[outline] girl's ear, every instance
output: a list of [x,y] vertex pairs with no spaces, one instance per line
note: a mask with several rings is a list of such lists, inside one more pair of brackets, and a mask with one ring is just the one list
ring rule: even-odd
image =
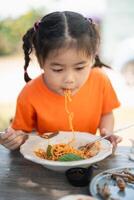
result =
[[94,66],[95,62],[95,56],[91,57],[91,66]]
[[41,61],[43,62],[40,62],[40,69],[41,73],[44,73],[45,71],[45,62]]
[[93,67],[95,63],[95,58],[93,58],[92,65]]

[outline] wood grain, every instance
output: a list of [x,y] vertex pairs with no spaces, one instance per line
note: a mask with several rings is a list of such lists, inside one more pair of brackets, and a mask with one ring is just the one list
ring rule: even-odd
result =
[[[45,168],[40,165],[34,163],[23,158],[19,151],[12,152],[8,150],[2,146],[0,146],[0,199],[3,200],[35,200],[33,199],[40,200],[58,200],[58,198],[71,194],[89,194],[88,186],[84,187],[75,187],[69,184],[64,174],[51,171]],[[111,156],[104,160],[98,163],[99,168],[94,170],[93,176],[104,170],[116,167],[120,167],[125,166],[129,164],[134,164],[134,162],[128,160],[127,154],[130,150],[129,147],[120,147],[117,152],[115,156]]]

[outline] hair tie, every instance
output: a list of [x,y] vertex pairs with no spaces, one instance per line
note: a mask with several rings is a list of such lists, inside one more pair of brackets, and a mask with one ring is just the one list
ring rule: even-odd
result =
[[87,19],[90,23],[94,23],[93,22],[92,18],[87,18]]
[[41,22],[42,21],[38,21],[34,23],[34,30],[36,33],[37,29],[38,31],[39,25]]
[[89,22],[90,24],[95,25],[95,24],[92,18],[86,18]]

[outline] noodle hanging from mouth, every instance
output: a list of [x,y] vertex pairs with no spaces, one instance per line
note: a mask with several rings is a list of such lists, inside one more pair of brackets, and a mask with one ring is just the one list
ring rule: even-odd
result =
[[75,136],[73,124],[74,113],[70,111],[69,112],[68,103],[72,101],[71,95],[71,91],[70,90],[66,90],[64,91],[65,99],[65,108],[66,112],[68,115],[69,127],[73,134],[73,138],[72,139],[69,143],[70,144],[75,141]]

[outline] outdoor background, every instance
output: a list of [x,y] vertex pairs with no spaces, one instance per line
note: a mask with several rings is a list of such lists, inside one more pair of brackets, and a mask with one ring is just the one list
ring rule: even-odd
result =
[[[20,91],[25,84],[23,77],[23,68],[24,62],[22,48],[22,37],[28,28],[32,27],[35,21],[38,21],[41,17],[50,12],[68,10],[75,11],[81,13],[86,17],[92,17],[98,27],[100,32],[101,38],[100,56],[104,63],[112,66],[113,70],[105,70],[109,77],[117,93],[118,97],[121,102],[121,108],[114,110],[115,118],[115,129],[134,123],[134,25],[133,27],[134,19],[134,0],[59,0],[26,0],[20,1],[14,0],[10,1],[6,0],[0,0],[0,73],[0,130],[2,131],[8,127],[10,119],[14,116],[15,110],[16,99]],[[119,135],[123,136],[123,141],[120,145],[129,145],[130,143],[129,139],[134,137],[134,127],[128,130],[120,132]],[[29,69],[30,76],[34,78],[41,73],[40,69],[34,57],[33,56]]]

